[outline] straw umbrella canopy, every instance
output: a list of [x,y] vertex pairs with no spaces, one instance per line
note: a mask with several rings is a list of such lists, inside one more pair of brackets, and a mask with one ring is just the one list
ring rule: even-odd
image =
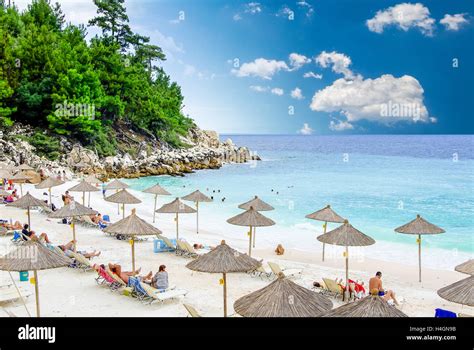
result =
[[52,203],[51,188],[54,187],[64,184],[64,181],[57,179],[53,177],[49,177],[47,178],[35,186],[36,189],[48,189],[49,196],[49,200],[50,206]]
[[171,195],[171,193],[170,193],[163,188],[157,183],[157,184],[144,190],[143,191],[144,193],[148,193],[156,195],[155,196],[153,213],[153,223],[155,223],[156,213],[157,199],[158,195]]
[[21,165],[16,168],[16,169],[20,171],[24,171],[35,170],[34,168],[26,164],[21,164]]
[[416,218],[408,223],[399,227],[395,229],[395,232],[406,234],[418,235],[417,241],[418,245],[419,274],[419,282],[421,282],[421,235],[425,235],[440,234],[446,232],[443,229],[427,221],[418,214]]
[[125,189],[122,189],[122,190],[110,196],[105,198],[106,201],[114,203],[122,204],[123,218],[125,218],[125,204],[137,204],[141,203],[141,200],[140,200],[134,196]]
[[73,240],[76,241],[76,244],[74,244],[74,251],[76,251],[77,242],[76,237],[75,222],[75,218],[83,216],[95,215],[99,213],[91,208],[88,208],[73,200],[72,202],[64,206],[60,209],[50,214],[48,218],[72,218],[71,223],[73,234]]
[[169,203],[165,204],[155,212],[160,213],[162,213],[175,214],[176,228],[176,238],[178,241],[179,237],[179,214],[184,214],[195,213],[196,211],[195,209],[183,203],[177,196],[176,199]]
[[474,259],[471,259],[455,267],[455,271],[466,274],[473,275],[474,275]]
[[196,232],[198,235],[199,231],[199,203],[202,202],[212,202],[212,199],[207,196],[198,190],[195,191],[187,195],[182,197],[182,200],[195,202],[196,206]]
[[468,277],[438,290],[437,292],[440,297],[446,300],[456,303],[473,307],[474,305],[474,276],[470,276]]
[[227,317],[227,293],[226,278],[228,273],[245,272],[253,270],[261,266],[261,262],[237,251],[226,244],[224,240],[216,248],[205,254],[200,256],[185,266],[189,269],[195,271],[211,273],[222,273],[223,276],[221,282],[223,286],[224,310],[224,317]]
[[41,270],[50,269],[68,266],[72,263],[72,260],[65,256],[63,256],[45,247],[37,241],[27,241],[15,250],[0,258],[0,270],[7,271],[34,271],[34,279],[36,303],[36,309],[37,317],[40,317],[39,283],[37,271]]
[[104,182],[97,178],[95,174],[89,174],[84,180],[89,183],[94,184],[100,184]]
[[4,170],[13,171],[15,168],[16,167],[10,164],[2,163],[0,165],[0,169]]
[[135,237],[138,235],[158,235],[162,233],[159,229],[147,223],[147,222],[136,215],[136,210],[132,208],[132,213],[127,217],[115,223],[110,225],[104,229],[104,233],[105,232],[113,234],[118,234],[129,237],[130,241],[132,256],[132,271],[135,271]]
[[38,199],[29,194],[29,191],[26,195],[15,201],[7,204],[7,206],[15,207],[23,209],[27,209],[28,223],[28,225],[31,231],[31,225],[30,208],[35,207],[47,207],[46,203],[44,203],[44,201]]
[[248,231],[249,238],[249,251],[248,253],[251,257],[252,241],[252,227],[264,227],[271,226],[275,224],[275,222],[269,218],[268,218],[257,211],[252,207],[251,207],[243,213],[237,215],[227,220],[228,223],[239,226],[249,226],[249,233]]
[[23,196],[22,185],[25,182],[31,179],[31,176],[24,174],[21,172],[18,173],[8,179],[15,183],[19,183],[20,185],[20,190],[21,196]]
[[[81,192],[83,193],[82,200],[82,204],[85,205],[85,193],[88,192],[95,192],[100,191],[98,188],[92,185],[88,182],[84,180],[75,185],[67,191],[74,192]],[[88,205],[90,206],[90,195],[89,197],[89,201]]]
[[346,219],[343,224],[335,229],[317,237],[318,240],[323,243],[345,247],[345,251],[344,255],[345,259],[346,277],[346,292],[348,292],[349,281],[349,259],[348,246],[368,246],[374,244],[375,240],[353,227]]
[[408,317],[407,315],[395,307],[388,304],[384,299],[377,295],[369,295],[359,300],[345,304],[330,311],[321,317],[378,317],[376,318],[385,317]]
[[333,304],[327,297],[298,285],[289,279],[285,277],[284,273],[280,273],[277,279],[265,287],[238,299],[234,304],[234,310],[239,314],[245,317],[317,317],[331,309]]
[[[116,190],[116,194],[119,190],[129,188],[129,185],[128,185],[121,181],[117,179],[115,179],[105,186],[105,190]],[[120,214],[120,203],[118,203],[117,206],[117,213]]]
[[[269,211],[274,210],[274,207],[260,199],[257,195],[254,198],[246,202],[239,205],[238,208],[245,210],[251,209],[249,208],[252,207],[257,211]],[[253,230],[253,248],[255,248],[256,232],[256,227],[254,227]]]
[[[328,222],[337,223],[344,223],[344,219],[340,216],[332,209],[330,205],[327,205],[327,206],[313,213],[306,215],[305,218],[324,222],[323,227],[323,234],[325,234],[327,229],[327,224]],[[325,257],[325,243],[323,243],[322,256],[322,261],[324,261]]]

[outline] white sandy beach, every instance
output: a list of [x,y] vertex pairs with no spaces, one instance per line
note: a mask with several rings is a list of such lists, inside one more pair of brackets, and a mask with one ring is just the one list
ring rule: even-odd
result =
[[[203,316],[222,316],[222,286],[218,284],[221,276],[194,272],[184,267],[191,260],[171,253],[153,253],[153,238],[136,244],[136,265],[142,268],[142,272],[156,271],[161,264],[166,264],[171,284],[189,291],[183,299],[171,301],[161,304],[144,305],[134,299],[110,291],[107,287],[97,285],[95,281],[96,273],[64,268],[38,272],[41,301],[42,316],[188,316],[182,302],[193,305]],[[457,312],[473,314],[472,308],[448,302],[438,296],[435,290],[466,277],[453,270],[454,266],[465,259],[458,258],[449,263],[450,269],[423,268],[423,282],[418,284],[418,266],[412,263],[417,253],[415,244],[407,250],[407,263],[367,258],[368,250],[358,251],[357,256],[350,260],[350,278],[367,283],[377,270],[383,271],[384,288],[394,290],[402,301],[400,309],[409,316],[434,316],[435,308],[442,308]],[[302,278],[294,280],[299,284],[310,287],[313,281],[321,281],[323,277],[344,278],[344,263],[341,250],[329,248],[326,262],[321,262],[321,245],[315,240],[311,246],[296,243],[286,244],[281,233],[272,237],[272,228],[257,230],[257,245],[251,256],[264,260],[265,268],[267,261],[276,261],[283,267],[294,267],[303,269]],[[200,234],[195,234],[195,215],[180,215],[180,237],[192,243],[217,244],[224,238],[229,245],[245,253],[248,245],[245,227],[233,227],[225,222],[216,225],[204,215],[200,215]],[[127,269],[131,269],[130,245],[125,241],[120,241],[107,235],[98,229],[77,225],[78,249],[83,250],[101,250],[102,255],[92,261],[96,263],[118,262]],[[71,228],[55,219],[49,219],[43,214],[33,211],[31,218],[32,229],[38,233],[46,232],[54,244],[63,244],[72,239]],[[228,306],[231,314],[233,302],[240,297],[265,286],[270,281],[244,274],[230,274],[228,278]],[[109,214],[114,223],[122,217],[117,212],[117,205],[104,201],[100,191],[91,194],[91,206],[103,214]],[[174,215],[157,214],[156,226],[162,230],[164,235],[171,238],[175,237]],[[0,206],[0,218],[26,222],[25,210]],[[69,182],[53,189],[53,201],[58,207],[61,203],[60,194],[78,182]],[[142,204],[134,206],[137,210],[138,215],[151,223],[152,206]],[[1,306],[19,316],[27,316],[26,311],[20,302]],[[0,237],[0,255],[16,247],[10,242],[10,237]],[[24,185],[24,193],[28,191],[38,198],[43,198],[43,190],[36,190],[33,185]],[[19,282],[19,273],[11,273],[22,289],[34,291],[34,287],[28,282]],[[273,251],[278,242],[286,247],[285,256],[277,257]],[[35,314],[34,293],[26,299],[30,313]],[[8,282],[9,276],[7,272],[0,272],[1,283]],[[145,194],[131,190],[139,198],[149,198]],[[160,198],[160,204],[171,201],[172,197]],[[74,193],[76,200],[82,202],[81,194]],[[126,206],[126,215],[130,214],[132,206]],[[336,306],[342,303],[331,299]],[[0,316],[7,316],[6,312],[1,311]],[[312,232],[315,238],[318,232]],[[425,255],[432,253],[426,250]]]

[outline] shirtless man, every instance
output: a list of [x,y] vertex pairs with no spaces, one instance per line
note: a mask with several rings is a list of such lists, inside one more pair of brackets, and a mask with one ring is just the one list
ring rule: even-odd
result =
[[[129,283],[129,277],[133,277],[137,276],[140,272],[141,268],[135,271],[122,271],[121,265],[109,263],[108,266],[110,270],[111,271],[117,275],[128,285]],[[152,276],[152,272],[148,272],[150,273],[144,277],[138,277],[145,280],[149,280]]]
[[371,294],[373,290],[374,290],[378,291],[378,295],[382,297],[385,301],[389,301],[390,299],[394,299],[393,300],[396,305],[400,305],[399,304],[395,297],[395,293],[391,290],[385,291],[382,286],[382,282],[381,280],[382,274],[379,270],[374,277],[370,278],[369,283],[369,290]]

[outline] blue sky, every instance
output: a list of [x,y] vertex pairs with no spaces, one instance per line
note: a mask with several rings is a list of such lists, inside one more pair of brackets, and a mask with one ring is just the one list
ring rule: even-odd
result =
[[[474,125],[472,109],[474,72],[474,4],[473,0],[411,2],[374,0],[239,1],[127,0],[126,4],[133,29],[152,38],[153,42],[163,47],[168,59],[161,65],[181,85],[185,99],[185,113],[194,118],[200,127],[224,133],[342,134],[346,133],[432,133],[437,134],[474,133]],[[84,22],[95,14],[90,0],[61,1],[68,19],[75,23]]]

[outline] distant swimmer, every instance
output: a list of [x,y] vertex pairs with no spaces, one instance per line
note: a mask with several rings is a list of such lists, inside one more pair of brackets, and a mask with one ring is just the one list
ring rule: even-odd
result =
[[226,197],[223,197],[222,200],[223,203],[226,199]]
[[211,197],[210,197],[212,201],[214,198],[212,195]]
[[220,193],[220,189],[218,189],[218,193]]

